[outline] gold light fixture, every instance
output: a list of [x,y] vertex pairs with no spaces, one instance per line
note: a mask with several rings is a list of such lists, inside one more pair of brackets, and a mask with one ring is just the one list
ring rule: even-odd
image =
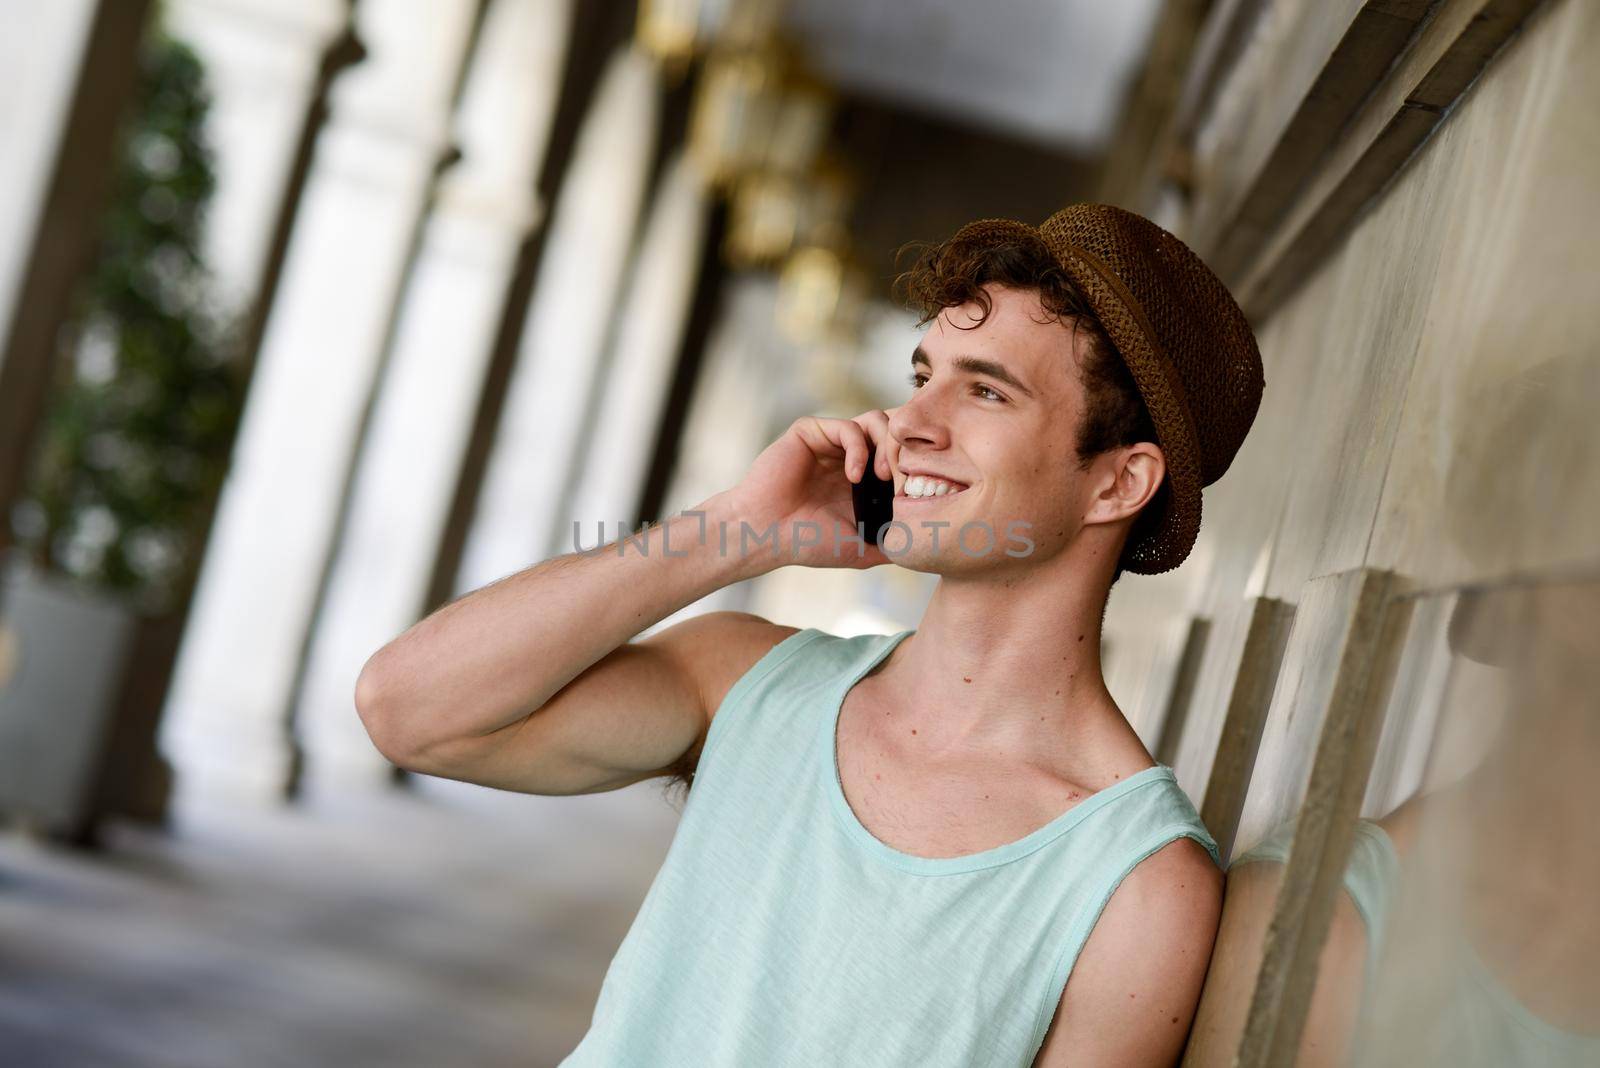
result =
[[817,245],[843,250],[849,246],[849,218],[858,189],[858,183],[853,169],[837,153],[828,153],[817,158],[807,175],[805,194],[796,236],[797,246]]
[[671,84],[677,84],[686,73],[695,54],[701,34],[702,0],[639,0],[634,38],[643,50],[658,59]]
[[829,134],[836,102],[835,92],[818,77],[793,53],[788,58],[780,96],[767,132],[761,163],[765,168],[790,175],[799,175],[811,169],[819,157]]
[[707,42],[714,40],[725,48],[742,49],[756,47],[773,38],[787,0],[718,0],[709,4],[704,0],[638,0],[634,37],[639,47],[659,61],[674,86],[680,81]]
[[776,34],[755,42],[719,42],[707,56],[696,90],[689,128],[689,151],[709,185],[727,191],[742,177],[761,170],[799,177],[813,165],[827,140],[835,105],[835,93],[803,63],[797,44]]
[[799,182],[792,178],[771,172],[755,172],[739,178],[734,188],[730,204],[729,223],[724,249],[728,263],[738,269],[774,266],[794,247],[803,212],[803,192]]
[[730,46],[747,47],[771,40],[775,35],[788,0],[723,0],[724,12],[718,36],[721,41]]
[[782,60],[777,48],[762,46],[754,48],[717,48],[708,56],[697,86],[689,127],[689,155],[708,184],[723,191],[729,190],[739,177],[758,168],[765,154],[767,138],[780,105]]
[[843,251],[848,247],[848,217],[856,191],[855,177],[840,159],[827,156],[802,176],[771,169],[757,170],[738,177],[732,191],[729,230],[725,248],[729,263],[738,268],[776,266],[795,249],[816,246]]
[[798,249],[787,259],[780,274],[775,315],[780,331],[792,341],[804,345],[853,347],[859,338],[862,315],[867,301],[868,285],[866,274],[846,251],[825,246],[815,245]]

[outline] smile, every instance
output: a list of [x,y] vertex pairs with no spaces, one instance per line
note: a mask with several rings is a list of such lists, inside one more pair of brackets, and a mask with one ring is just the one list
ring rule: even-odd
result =
[[936,494],[917,496],[911,496],[903,491],[895,495],[894,500],[897,505],[914,503],[919,504],[950,500],[965,493],[971,487],[964,487],[959,489],[952,489],[942,494]]

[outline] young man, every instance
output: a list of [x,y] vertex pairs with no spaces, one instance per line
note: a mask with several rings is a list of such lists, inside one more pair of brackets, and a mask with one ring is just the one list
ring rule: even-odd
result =
[[[927,252],[907,277],[911,299],[933,323],[912,356],[912,387],[904,405],[851,419],[801,418],[759,456],[740,483],[620,546],[555,558],[447,605],[377,652],[361,674],[356,703],[376,745],[397,764],[426,773],[545,795],[608,791],[657,775],[694,782],[670,852],[606,977],[590,1031],[566,1065],[1145,1066],[1177,1063],[1200,994],[1219,917],[1222,879],[1214,843],[1168,769],[1154,761],[1105,690],[1099,657],[1101,615],[1117,573],[1168,571],[1187,555],[1199,526],[1200,488],[1223,474],[1254,416],[1262,388],[1260,355],[1245,319],[1217,279],[1175,238],[1141,217],[1103,205],[1072,205],[1039,226],[983,219]],[[916,630],[848,639],[729,611],[700,615],[638,642],[637,633],[722,586],[788,564],[864,568],[891,561],[941,578]],[[851,496],[872,445],[879,475],[894,479],[896,521],[876,547],[856,541]],[[774,541],[740,546],[745,529]]]

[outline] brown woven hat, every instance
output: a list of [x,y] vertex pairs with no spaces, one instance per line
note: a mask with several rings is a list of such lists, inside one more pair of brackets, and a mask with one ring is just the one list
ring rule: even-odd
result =
[[1241,309],[1215,274],[1179,239],[1140,215],[1105,204],[1075,204],[1058,211],[1038,227],[1010,219],[983,219],[964,226],[951,241],[1006,239],[1042,242],[1064,271],[1083,291],[1133,377],[1149,411],[1167,464],[1165,488],[1142,512],[1121,558],[1123,569],[1153,575],[1177,567],[1191,550],[1201,523],[1201,488],[1217,480],[1227,469],[1253,421],[1264,386],[1263,365],[1254,335]]

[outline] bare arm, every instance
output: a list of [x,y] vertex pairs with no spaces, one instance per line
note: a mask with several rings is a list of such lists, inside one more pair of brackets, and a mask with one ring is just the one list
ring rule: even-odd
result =
[[1144,1068],[1178,1064],[1200,997],[1220,918],[1224,877],[1206,850],[1193,839],[1180,837],[1137,864],[1112,895],[1074,965],[1060,1003],[1034,1062],[1035,1068],[1063,1068],[1068,1065]]
[[721,620],[673,628],[642,643],[629,643],[637,633],[709,593],[761,569],[761,560],[718,553],[717,522],[737,522],[724,499],[714,498],[701,505],[710,536],[701,544],[699,518],[686,512],[592,555],[569,553],[546,561],[476,591],[437,610],[378,651],[365,665],[357,685],[356,706],[374,743],[390,759],[411,770],[536,793],[563,793],[603,786],[573,778],[579,770],[542,742],[570,733],[572,726],[551,701],[571,685],[566,704],[634,708],[648,699],[659,715],[634,715],[631,731],[612,721],[593,724],[599,730],[589,749],[611,752],[614,769],[664,767],[692,743],[702,713],[696,682],[682,669],[683,638],[704,640]]
[[647,639],[622,644],[582,672],[534,713],[472,745],[457,743],[405,761],[410,770],[523,792],[564,795],[614,790],[651,777],[693,768],[710,726],[712,716],[735,681],[777,643],[796,631],[745,612],[717,611],[688,618]]
[[[789,563],[862,568],[888,561],[877,548],[848,546],[836,557],[831,536],[811,547],[790,542],[795,521],[815,521],[831,532],[833,519],[854,527],[849,488],[866,453],[867,433],[886,433],[887,418],[880,411],[852,420],[804,418],[761,454],[741,484],[688,512],[597,553],[560,555],[441,607],[374,654],[357,680],[356,709],[383,755],[410,770],[531,793],[571,793],[610,789],[668,770],[702,737],[721,691],[789,629],[735,612],[686,621],[641,642],[629,642],[636,634],[721,587]],[[745,522],[756,531],[778,530],[777,546],[739,552],[739,531]],[[729,531],[725,549],[718,524]]]

